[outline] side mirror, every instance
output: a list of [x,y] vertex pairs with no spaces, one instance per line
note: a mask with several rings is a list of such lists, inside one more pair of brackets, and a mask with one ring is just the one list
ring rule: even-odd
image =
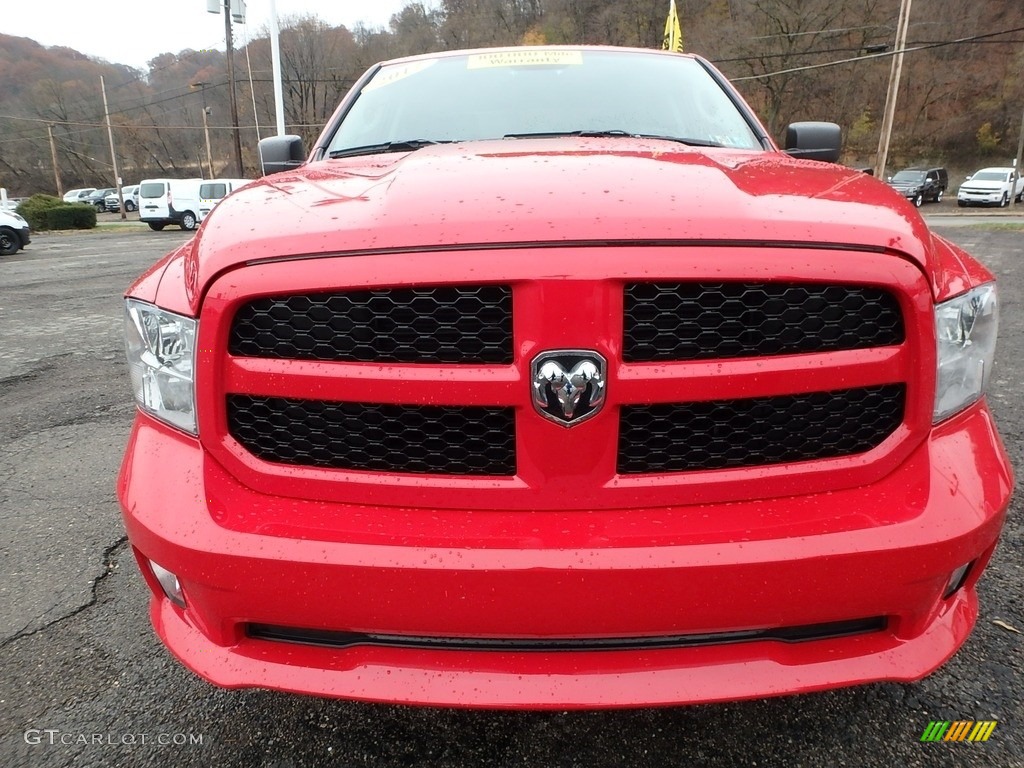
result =
[[826,162],[836,162],[839,158],[841,151],[841,129],[837,124],[826,122],[797,122],[789,125],[786,130],[785,151],[792,156]]
[[295,135],[272,136],[259,141],[258,149],[264,176],[293,169],[303,164],[306,158],[306,152],[301,137]]
[[972,175],[968,174],[970,175],[965,176],[965,181],[969,181],[972,177]]

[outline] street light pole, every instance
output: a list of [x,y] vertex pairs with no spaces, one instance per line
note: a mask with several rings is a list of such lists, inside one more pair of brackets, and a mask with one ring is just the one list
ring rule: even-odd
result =
[[897,42],[890,73],[885,109],[874,170],[874,175],[878,178],[884,180],[896,105],[910,15],[911,0],[901,0],[901,4],[897,30]]
[[270,20],[273,79],[275,102],[275,111],[277,134],[281,136],[285,135],[285,126],[282,79],[280,58],[279,25],[275,0],[270,0],[271,22]]

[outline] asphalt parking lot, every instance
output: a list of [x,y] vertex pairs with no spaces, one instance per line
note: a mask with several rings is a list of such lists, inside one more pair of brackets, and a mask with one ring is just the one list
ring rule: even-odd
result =
[[[479,712],[358,704],[259,691],[232,692],[212,688],[171,660],[149,627],[146,590],[125,542],[113,486],[133,412],[123,357],[120,295],[155,259],[191,236],[171,228],[158,234],[135,224],[113,231],[36,235],[31,247],[0,264],[0,766],[216,765],[221,766],[674,766],[1024,766],[1024,633],[1024,571],[1021,494],[1016,495],[999,549],[980,587],[983,613],[968,644],[940,671],[916,685],[880,684],[810,695],[719,705],[607,712]],[[990,399],[1013,462],[1020,468],[1024,444],[1024,264],[1024,231],[1000,219],[934,218],[933,227],[982,259],[1001,278],[1001,336]],[[920,735],[931,720],[998,720],[997,728],[985,743],[920,743]]]

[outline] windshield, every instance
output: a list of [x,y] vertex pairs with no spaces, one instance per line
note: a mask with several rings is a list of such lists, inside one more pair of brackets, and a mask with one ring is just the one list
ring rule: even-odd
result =
[[919,182],[923,180],[925,175],[924,171],[915,171],[905,170],[899,172],[893,177],[893,181],[900,182]]
[[971,178],[971,181],[1006,181],[1008,178],[1008,172],[986,171],[980,171]]
[[629,52],[521,48],[512,50],[425,59],[382,67],[362,90],[330,142],[328,151],[338,157],[348,150],[392,144],[411,150],[424,143],[560,135],[583,132],[605,135],[639,135],[669,138],[695,144],[760,150],[761,143],[739,109],[700,63],[692,58]]

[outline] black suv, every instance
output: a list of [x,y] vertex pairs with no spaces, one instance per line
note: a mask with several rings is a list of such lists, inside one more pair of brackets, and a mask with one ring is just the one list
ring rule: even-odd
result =
[[945,168],[936,167],[932,168],[910,168],[900,171],[888,179],[889,185],[919,207],[925,202],[931,201],[940,202],[948,186],[948,175]]
[[87,203],[94,206],[99,213],[105,211],[105,198],[108,194],[116,192],[116,188],[104,188],[102,189],[97,189],[79,202]]

